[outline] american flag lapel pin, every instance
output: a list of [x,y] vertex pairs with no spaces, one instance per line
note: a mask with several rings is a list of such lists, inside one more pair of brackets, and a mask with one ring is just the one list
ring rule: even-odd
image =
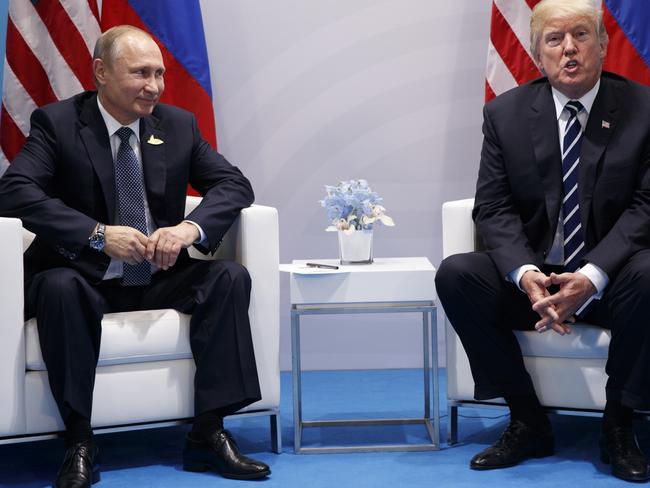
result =
[[611,129],[610,128],[611,125],[609,121],[603,120],[602,120],[601,124],[601,128],[607,129]]

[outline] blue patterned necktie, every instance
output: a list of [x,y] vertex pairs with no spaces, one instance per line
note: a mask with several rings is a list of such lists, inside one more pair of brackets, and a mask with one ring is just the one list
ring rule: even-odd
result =
[[577,115],[584,108],[579,101],[569,101],[565,106],[570,115],[564,132],[562,161],[563,177],[563,206],[564,254],[564,266],[566,272],[573,272],[579,268],[580,262],[585,253],[585,246],[580,214],[578,184],[578,177],[582,136],[581,125]]
[[[132,227],[147,235],[144,200],[145,196],[141,167],[133,149],[129,143],[129,139],[133,132],[129,127],[121,127],[116,133],[121,141],[117,154],[115,164],[115,174],[120,224]],[[151,281],[151,265],[147,260],[135,265],[124,263],[123,269],[122,286],[148,285]]]

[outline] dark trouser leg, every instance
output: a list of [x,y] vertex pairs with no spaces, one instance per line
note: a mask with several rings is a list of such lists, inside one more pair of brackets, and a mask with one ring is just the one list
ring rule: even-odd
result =
[[446,314],[457,333],[467,353],[475,383],[475,398],[480,400],[498,397],[519,396],[536,396],[530,377],[525,369],[520,348],[512,329],[532,329],[539,318],[532,308],[527,296],[514,285],[505,281],[488,255],[484,253],[467,253],[450,256],[442,262],[436,276],[437,292]]
[[[599,308],[605,307],[606,312],[600,315],[605,317],[604,325],[610,327],[612,334],[606,371],[609,377],[607,385],[607,401],[617,401],[626,406],[639,409],[650,409],[650,250],[645,250],[633,255],[610,284]],[[587,321],[592,318],[588,314]]]
[[633,409],[650,409],[650,335],[649,331],[650,309],[650,249],[634,254],[611,281],[602,300],[594,308],[593,313],[588,313],[586,319],[610,328],[612,334],[606,371],[609,377],[606,388],[607,402],[604,413],[600,443],[601,459],[611,465],[611,471],[614,476],[630,481],[646,481],[650,479],[650,467],[646,458],[639,448],[632,426]]
[[196,415],[216,409],[223,415],[232,413],[261,398],[248,315],[251,283],[248,273],[244,267],[231,261],[194,261],[155,274],[152,285],[144,292],[143,308],[171,307],[183,312],[192,314],[190,329],[190,342],[197,369],[195,379],[195,411]]
[[92,408],[92,397],[101,336],[101,321],[104,307],[101,295],[77,272],[68,268],[55,268],[37,274],[29,284],[26,295],[27,315],[37,317],[39,337],[43,358],[47,367],[50,386],[62,418],[65,422],[73,411],[86,419],[90,419]]

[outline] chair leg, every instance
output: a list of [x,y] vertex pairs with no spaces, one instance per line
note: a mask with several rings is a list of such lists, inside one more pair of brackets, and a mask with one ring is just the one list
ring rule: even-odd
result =
[[272,451],[279,455],[282,451],[282,440],[281,423],[280,416],[279,412],[274,414],[270,415],[270,423]]
[[447,434],[448,445],[455,445],[458,441],[458,406],[454,405],[448,405],[448,436]]

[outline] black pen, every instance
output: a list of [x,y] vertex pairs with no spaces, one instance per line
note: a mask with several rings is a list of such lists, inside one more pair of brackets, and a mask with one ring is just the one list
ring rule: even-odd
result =
[[305,264],[309,267],[319,268],[336,270],[339,269],[339,266],[326,264],[316,263],[311,263],[309,262]]

